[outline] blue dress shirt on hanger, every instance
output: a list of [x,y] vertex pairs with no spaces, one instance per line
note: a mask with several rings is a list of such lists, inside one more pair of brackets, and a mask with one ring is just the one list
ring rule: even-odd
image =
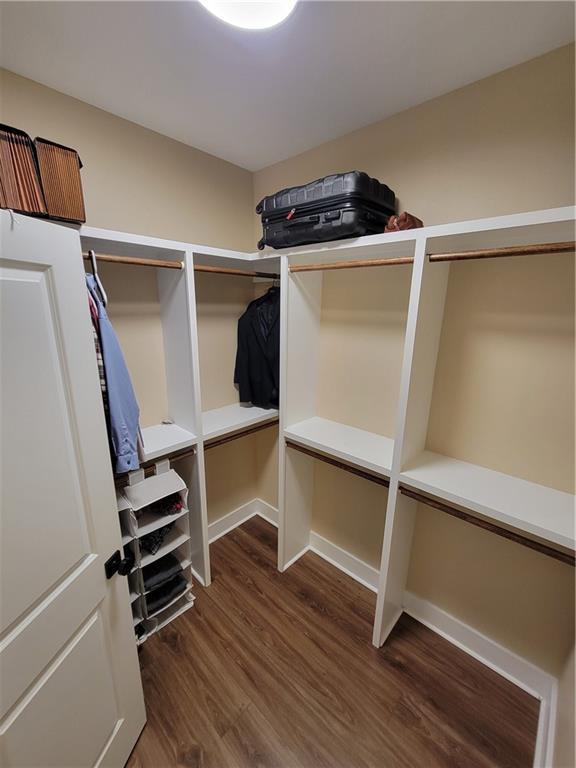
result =
[[96,304],[98,311],[100,338],[109,400],[110,439],[113,452],[114,471],[118,474],[134,470],[139,468],[139,461],[137,445],[139,432],[139,409],[128,370],[116,335],[98,291],[94,277],[86,273],[87,287]]

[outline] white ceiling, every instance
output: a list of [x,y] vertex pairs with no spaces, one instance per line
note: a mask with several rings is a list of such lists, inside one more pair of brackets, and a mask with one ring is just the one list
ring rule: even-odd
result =
[[3,2],[0,62],[6,68],[113,113],[249,169],[256,170],[567,43],[574,39],[574,6],[572,2],[322,2],[301,1],[286,23],[268,31],[242,31],[219,22],[194,0],[176,2]]

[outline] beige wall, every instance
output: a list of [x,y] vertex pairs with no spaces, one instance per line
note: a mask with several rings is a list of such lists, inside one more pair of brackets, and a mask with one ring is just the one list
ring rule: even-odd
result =
[[26,130],[32,137],[41,136],[75,148],[83,161],[82,178],[89,225],[176,240],[249,250],[254,248],[252,221],[252,176],[250,172],[12,73],[0,69],[0,105],[2,122]]
[[385,487],[364,480],[320,461],[314,461],[314,489],[312,527],[315,532],[374,567],[379,569],[383,537],[388,492]]
[[205,454],[206,486],[208,508],[208,522],[212,523],[232,511],[252,500],[257,496],[258,480],[256,433],[206,450]]
[[320,339],[321,350],[319,366],[318,397],[318,415],[359,428],[393,437],[396,426],[396,414],[411,277],[411,267],[398,266],[373,269],[328,272],[323,275]]
[[364,170],[388,184],[398,195],[400,209],[416,213],[427,225],[570,204],[574,191],[574,46],[567,46],[374,124],[260,171],[254,175],[254,201],[283,187],[300,184],[333,172],[353,169]]
[[[574,49],[571,45],[414,108],[254,174],[254,201],[276,190],[345,169],[362,169],[388,183],[399,195],[399,207],[415,213],[430,224],[574,204]],[[428,439],[430,448],[566,490],[573,489],[574,452],[573,257],[563,256],[549,260],[523,260],[452,266]],[[423,507],[417,521],[408,588],[558,675],[574,638],[574,569]],[[364,314],[350,327],[346,289],[335,290],[326,280],[322,318],[322,411],[325,416],[386,433],[393,420],[388,400],[367,389],[376,381],[378,393],[394,392],[395,386],[385,386],[399,376],[395,336],[385,337],[380,354],[370,355],[365,342],[378,324],[359,334],[353,351],[348,337],[363,327]],[[319,533],[375,566],[379,561],[381,537],[373,544],[384,519],[381,504],[367,484],[325,468],[316,471],[314,526]],[[349,273],[351,302],[376,290],[373,273]],[[399,316],[381,314],[379,322],[393,325]]]
[[272,506],[277,508],[278,500],[278,427],[274,426],[263,430],[255,434],[257,447],[257,463],[258,497]]
[[574,494],[574,311],[574,254],[551,254],[543,258],[526,257],[451,264],[443,327],[432,402],[427,447],[431,450],[569,492]]
[[203,411],[222,407],[238,401],[238,392],[234,385],[234,371],[237,342],[237,324],[247,305],[254,297],[254,284],[248,278],[202,273],[196,273],[195,278],[198,327],[202,405]]

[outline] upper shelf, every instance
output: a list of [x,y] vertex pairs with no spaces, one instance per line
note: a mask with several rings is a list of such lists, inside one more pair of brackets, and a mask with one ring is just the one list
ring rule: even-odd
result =
[[479,466],[434,453],[425,451],[411,463],[410,467],[400,474],[400,481],[403,485],[420,490],[469,510],[489,519],[557,545],[573,550],[575,545],[574,537],[575,517],[573,495]]
[[144,452],[145,456],[144,461],[149,461],[169,454],[188,447],[193,446],[197,443],[197,436],[185,429],[174,424],[160,424],[141,429],[144,445]]
[[204,441],[209,440],[257,425],[278,419],[278,411],[274,409],[264,409],[256,407],[245,407],[239,404],[233,404],[208,411],[202,413],[203,435]]
[[276,269],[280,256],[288,256],[292,262],[325,258],[328,254],[335,259],[360,259],[381,258],[387,255],[404,256],[413,255],[415,241],[426,238],[428,252],[497,247],[573,240],[576,208],[568,207],[529,211],[523,213],[436,225],[403,232],[389,233],[311,245],[290,249],[245,252],[143,236],[85,226],[80,228],[83,247],[120,255],[143,255],[152,258],[174,259],[176,252],[186,251],[194,254],[196,264],[242,264],[247,262],[264,262],[271,272]]
[[280,253],[289,257],[290,263],[299,263],[319,261],[329,256],[331,260],[366,259],[385,258],[389,256],[412,256],[416,240],[426,240],[426,248],[428,253],[532,244],[573,240],[576,210],[573,206],[553,209],[538,210],[523,213],[436,225],[402,232],[380,234],[352,239],[303,246],[292,249],[283,249]]
[[363,430],[319,417],[313,417],[284,429],[284,437],[304,446],[312,448],[341,460],[346,463],[363,468],[377,475],[389,477],[391,472],[394,441],[389,438]]

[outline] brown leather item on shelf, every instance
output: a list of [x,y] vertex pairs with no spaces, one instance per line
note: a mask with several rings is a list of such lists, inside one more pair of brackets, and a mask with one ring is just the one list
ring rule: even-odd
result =
[[413,229],[417,228],[421,228],[424,226],[422,221],[415,216],[407,212],[403,212],[398,215],[393,215],[389,218],[384,231],[387,233]]

